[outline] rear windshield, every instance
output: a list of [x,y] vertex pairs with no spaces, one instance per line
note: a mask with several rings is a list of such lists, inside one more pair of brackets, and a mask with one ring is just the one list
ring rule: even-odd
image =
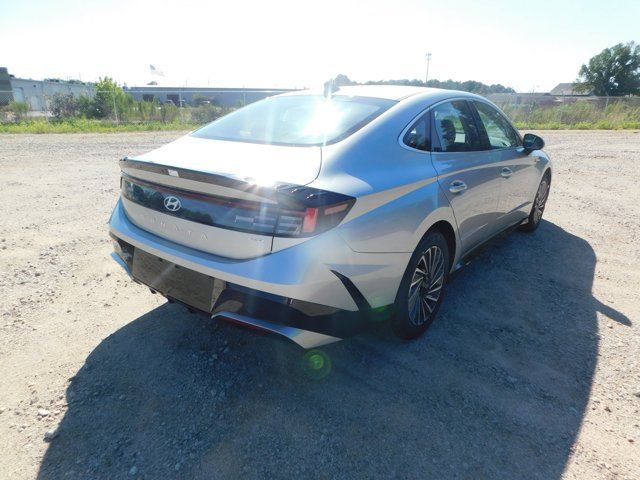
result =
[[327,98],[321,95],[294,95],[269,98],[249,105],[225,116],[192,133],[194,137],[266,144],[298,146],[324,145],[342,140],[364,126],[397,102],[392,100],[364,97],[353,97],[339,96]]

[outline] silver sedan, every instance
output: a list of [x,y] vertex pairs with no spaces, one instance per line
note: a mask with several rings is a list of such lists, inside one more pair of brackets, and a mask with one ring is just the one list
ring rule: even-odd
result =
[[246,106],[150,153],[122,159],[122,194],[109,223],[117,260],[135,280],[170,299],[212,316],[284,335],[307,348],[329,343],[362,330],[373,321],[388,320],[394,332],[405,339],[420,336],[434,320],[443,300],[448,276],[483,244],[511,227],[533,232],[540,224],[551,182],[551,165],[541,138],[529,133],[523,137],[499,109],[483,97],[463,92],[409,87],[357,86],[324,92],[302,91],[277,96]]

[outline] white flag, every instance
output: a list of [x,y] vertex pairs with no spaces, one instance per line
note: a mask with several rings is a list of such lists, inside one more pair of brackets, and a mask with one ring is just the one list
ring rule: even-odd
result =
[[152,74],[160,76],[164,76],[164,73],[160,70],[155,67],[156,66],[150,65],[150,70]]

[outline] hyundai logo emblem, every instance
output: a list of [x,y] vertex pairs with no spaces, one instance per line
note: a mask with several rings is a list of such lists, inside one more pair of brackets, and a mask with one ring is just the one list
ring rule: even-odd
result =
[[179,210],[181,207],[181,203],[179,199],[177,197],[173,196],[168,196],[164,198],[164,205],[167,210],[171,212],[175,212]]

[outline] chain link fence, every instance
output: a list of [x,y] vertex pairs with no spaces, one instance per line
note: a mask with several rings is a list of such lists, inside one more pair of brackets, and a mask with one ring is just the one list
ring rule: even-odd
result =
[[526,128],[612,128],[640,128],[640,97],[614,97],[580,96],[563,97],[546,94],[497,94],[487,96],[497,105],[519,126]]
[[[5,123],[35,120],[57,122],[63,120],[88,119],[120,124],[169,124],[188,128],[207,123],[237,108],[252,102],[288,90],[244,89],[200,89],[178,88],[167,89],[144,87],[133,89],[97,90],[90,96],[56,93],[51,95],[36,93],[18,98],[10,91],[0,91],[0,121]],[[640,128],[640,97],[562,97],[539,93],[487,95],[521,128],[612,128]]]
[[285,92],[290,90],[246,89],[170,89],[144,88],[130,89],[96,90],[93,95],[76,95],[69,93],[55,93],[50,95],[42,93],[23,94],[18,100],[12,91],[0,91],[0,122],[14,122],[37,118],[48,121],[56,121],[81,118],[103,120],[119,124],[138,123],[164,123],[194,125],[207,123],[237,108],[269,96]]
[[0,107],[5,106],[6,106],[13,101],[13,92],[9,90],[0,90]]

